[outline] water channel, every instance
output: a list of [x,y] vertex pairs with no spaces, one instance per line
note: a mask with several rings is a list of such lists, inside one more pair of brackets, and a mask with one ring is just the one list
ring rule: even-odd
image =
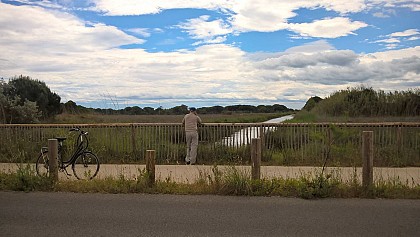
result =
[[[259,137],[260,132],[264,132],[265,133],[269,131],[274,131],[276,127],[263,127],[262,131],[260,127],[248,127],[240,130],[236,132],[230,136],[226,137],[223,138],[221,143],[224,145],[228,146],[237,147],[244,145],[250,144],[252,138],[256,138]],[[281,123],[287,120],[293,119],[294,115],[288,115],[286,116],[281,116],[283,117],[276,118],[263,122],[268,124],[271,123]]]

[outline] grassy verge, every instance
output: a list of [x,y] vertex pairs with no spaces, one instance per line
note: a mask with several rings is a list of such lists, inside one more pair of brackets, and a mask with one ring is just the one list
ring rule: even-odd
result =
[[21,165],[16,172],[0,173],[0,190],[28,191],[50,191],[92,193],[119,193],[186,194],[240,195],[245,196],[270,196],[297,197],[306,199],[327,198],[387,198],[420,199],[420,185],[412,187],[397,180],[380,180],[368,189],[363,188],[356,176],[350,181],[342,181],[339,173],[333,172],[326,174],[321,173],[313,175],[302,174],[300,178],[283,178],[252,180],[249,174],[232,167],[223,172],[214,166],[211,174],[201,173],[199,178],[195,183],[189,184],[177,183],[168,178],[151,185],[147,172],[139,170],[136,179],[129,179],[123,176],[87,181],[61,181],[57,183],[52,182],[49,178],[36,176],[35,171],[29,166]]
[[34,169],[28,164],[27,165],[19,164],[16,172],[7,172],[9,173],[0,172],[0,190],[25,191],[25,192],[36,191],[49,191],[54,190],[54,184],[49,178],[37,176]]

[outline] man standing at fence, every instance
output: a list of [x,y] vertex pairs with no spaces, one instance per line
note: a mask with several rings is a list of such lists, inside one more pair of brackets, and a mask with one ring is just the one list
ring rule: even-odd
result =
[[185,115],[182,121],[182,123],[185,129],[186,136],[187,154],[185,160],[186,164],[189,164],[193,165],[197,162],[196,161],[198,142],[198,127],[202,122],[199,116],[197,116],[196,108],[190,106],[189,110],[189,114]]

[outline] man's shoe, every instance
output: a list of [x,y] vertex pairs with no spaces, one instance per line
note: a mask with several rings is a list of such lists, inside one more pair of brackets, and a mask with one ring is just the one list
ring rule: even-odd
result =
[[186,165],[190,165],[191,164],[189,160],[188,162],[187,160]]

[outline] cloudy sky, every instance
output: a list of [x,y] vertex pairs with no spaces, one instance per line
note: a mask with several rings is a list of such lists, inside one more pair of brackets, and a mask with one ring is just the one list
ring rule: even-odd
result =
[[336,91],[350,87],[366,86],[386,91],[406,90],[420,87],[420,0],[213,0],[74,0],[28,0],[6,1],[0,0],[0,76],[6,80],[14,76],[25,75],[43,81],[62,98],[62,103],[71,100],[83,106],[119,109],[133,105],[170,108],[182,104],[200,107],[204,106],[245,104],[254,105],[282,104],[299,110],[311,96],[325,97]]

